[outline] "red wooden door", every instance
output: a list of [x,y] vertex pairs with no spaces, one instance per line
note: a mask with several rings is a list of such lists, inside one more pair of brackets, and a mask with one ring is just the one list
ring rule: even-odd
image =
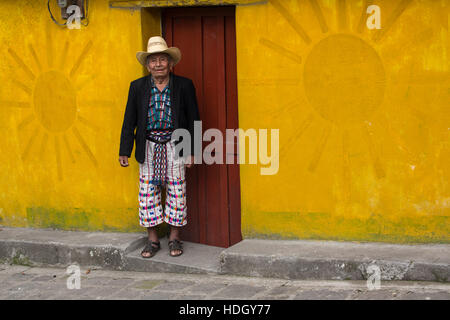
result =
[[[193,80],[196,90],[203,132],[210,128],[216,128],[220,130],[225,138],[225,128],[238,129],[236,62],[235,27],[235,12],[234,7],[204,7],[202,8],[172,8],[163,10],[163,35],[169,46],[177,46],[182,51],[182,59],[173,70],[175,74],[185,76]],[[234,159],[233,164],[215,164],[211,165],[201,164],[187,170],[188,224],[183,229],[182,234],[183,240],[223,247],[228,247],[242,240],[241,234],[240,211],[240,190],[239,167],[237,163],[237,157],[234,153],[226,156]]]

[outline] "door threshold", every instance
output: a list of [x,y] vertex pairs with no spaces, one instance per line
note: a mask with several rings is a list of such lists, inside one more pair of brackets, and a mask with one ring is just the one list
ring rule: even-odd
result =
[[125,256],[126,262],[123,270],[132,271],[163,272],[185,273],[204,274],[220,274],[220,256],[225,248],[183,241],[183,254],[177,257],[173,257],[169,255],[168,240],[166,237],[160,239],[161,245],[161,249],[151,258],[142,258],[141,253],[147,237],[142,237],[142,247],[130,252]]

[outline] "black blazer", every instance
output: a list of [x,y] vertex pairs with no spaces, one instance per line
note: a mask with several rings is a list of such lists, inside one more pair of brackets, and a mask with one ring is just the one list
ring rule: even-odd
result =
[[[136,148],[135,155],[136,159],[139,163],[143,163],[145,159],[146,131],[148,118],[148,111],[151,94],[151,75],[147,75],[131,82],[130,85],[128,97],[121,134],[119,155],[131,157],[134,141],[136,141]],[[171,73],[169,81],[172,113],[172,124],[174,129],[183,128],[188,130],[191,135],[191,147],[190,154],[194,155],[194,121],[200,120],[199,115],[195,88],[192,81],[187,78],[175,75]]]

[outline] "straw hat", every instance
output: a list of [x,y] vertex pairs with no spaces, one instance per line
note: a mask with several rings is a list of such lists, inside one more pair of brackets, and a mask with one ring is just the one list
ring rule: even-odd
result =
[[136,52],[136,56],[139,62],[145,67],[146,59],[149,55],[156,53],[167,53],[172,57],[174,65],[178,63],[181,59],[181,53],[179,49],[175,47],[168,47],[166,41],[162,37],[158,36],[153,36],[148,41],[147,52],[143,51]]

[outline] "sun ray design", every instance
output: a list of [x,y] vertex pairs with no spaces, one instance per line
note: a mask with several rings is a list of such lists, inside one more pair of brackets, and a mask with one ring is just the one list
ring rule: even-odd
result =
[[[414,106],[412,105],[408,105],[408,110],[409,108],[410,112],[412,115],[420,120],[429,120],[429,115],[424,112],[421,111]],[[411,88],[412,87],[411,84],[408,84],[407,90],[406,90],[404,98],[407,99],[410,94]],[[411,68],[410,71],[410,80],[412,77],[412,72],[413,68]]]
[[77,71],[80,66],[82,62],[86,57],[93,44],[93,43],[90,39],[86,44],[78,58],[72,68],[70,72],[69,76],[72,81],[75,81],[76,79]]
[[67,152],[68,153],[72,163],[75,163],[75,158],[71,149],[71,147],[68,139],[67,138],[66,134],[64,132],[63,137],[63,144],[66,148]]
[[[348,2],[344,0],[336,0],[336,17],[338,33],[327,36],[315,45],[305,61],[303,85],[309,102],[323,118],[332,122],[339,127],[347,128],[343,125],[360,125],[364,132],[362,137],[370,147],[370,156],[377,178],[383,178],[385,174],[377,152],[377,147],[372,138],[373,131],[367,127],[365,121],[371,118],[374,111],[381,103],[384,96],[384,89],[386,82],[383,65],[377,53],[369,43],[347,33],[351,28],[349,13]],[[272,0],[271,4],[284,18],[287,23],[296,30],[302,40],[308,44],[311,40],[303,28],[278,0]],[[316,169],[333,127],[324,128],[307,170],[312,172]],[[303,122],[282,147],[281,153],[283,157],[313,121],[312,113]],[[342,138],[343,170],[344,179],[348,180],[350,176],[350,170],[348,138],[349,132],[344,129]],[[316,0],[309,0],[310,6],[323,34],[328,32],[328,25],[319,4]],[[364,0],[359,18],[353,27],[358,34],[363,34],[367,14],[366,10],[369,5],[374,4],[374,0]],[[392,26],[406,8],[410,1],[402,0],[391,15],[388,30]],[[401,138],[391,127],[389,132],[402,150],[413,160],[414,157]],[[290,52],[285,48],[262,36],[260,43],[276,52]],[[272,85],[271,81],[256,79],[240,79],[244,84],[265,86]],[[283,114],[299,107],[299,103],[289,104],[277,110]],[[325,63],[331,70],[318,75],[312,70],[324,70],[317,67]],[[303,58],[298,54],[289,58],[297,63],[303,63]],[[350,197],[350,186],[346,186],[345,198]],[[273,85],[281,85],[280,79],[274,79]],[[374,32],[381,40],[383,33]],[[349,64],[350,58],[354,61],[361,61]],[[322,90],[317,90],[318,86],[323,86]],[[343,105],[349,106],[346,108],[337,107]],[[353,87],[359,83],[361,87]],[[341,69],[344,65],[346,72]],[[327,95],[322,94],[327,91]]]
[[51,33],[51,27],[49,23],[47,23],[46,26],[46,33],[45,31],[46,37],[46,50],[47,64],[49,69],[51,69],[53,66],[54,59],[53,54],[54,50],[53,45],[53,41]]
[[348,140],[349,140],[348,136],[349,134],[348,129],[344,129],[342,133],[342,154],[343,164],[342,171],[343,177],[342,181],[343,181],[344,199],[345,203],[350,201],[351,193],[351,179],[350,168],[349,151]]
[[304,29],[295,19],[289,12],[286,8],[282,6],[279,0],[271,0],[270,2],[275,9],[280,13],[291,26],[294,30],[301,38],[306,44],[312,43],[311,42],[311,40]]
[[[17,124],[16,128],[20,135],[25,134],[28,138],[22,138],[24,147],[20,155],[23,161],[30,159],[31,151],[41,158],[54,152],[54,160],[53,164],[57,180],[61,182],[64,178],[64,158],[66,157],[75,164],[75,152],[73,140],[77,140],[81,148],[93,164],[98,168],[98,163],[90,147],[76,127],[77,122],[96,132],[101,130],[95,122],[77,113],[85,107],[93,107],[110,108],[115,105],[115,101],[98,99],[86,99],[84,94],[77,97],[77,92],[89,85],[98,76],[94,72],[81,82],[77,84],[77,78],[80,72],[80,68],[88,56],[93,46],[92,40],[87,40],[78,52],[75,59],[68,57],[76,48],[71,48],[76,34],[64,39],[63,51],[55,52],[55,36],[52,31],[54,27],[49,22],[44,29],[44,56],[40,56],[32,42],[26,45],[28,55],[18,54],[19,51],[9,47],[7,51],[20,72],[26,74],[21,76],[19,80],[11,79],[13,86],[27,95],[29,100],[22,101],[14,100],[14,98],[0,99],[0,105],[11,108],[24,109],[31,109],[31,113],[24,111],[23,117]],[[67,135],[71,131],[73,136]],[[58,84],[56,91],[54,85]],[[37,143],[36,150],[33,148]]]
[[319,162],[322,155],[327,142],[332,130],[332,125],[327,125],[323,130],[323,132],[317,145],[307,170],[311,171],[309,172],[314,172]]
[[70,44],[69,40],[66,40],[65,43],[64,48],[60,57],[59,64],[58,62],[57,68],[60,70],[64,70],[65,63],[66,61],[67,53],[69,52],[69,48]]
[[[360,136],[368,146],[371,162],[378,179],[385,177],[385,171],[381,164],[378,147],[373,138],[373,128],[370,124],[375,110],[382,104],[386,82],[383,64],[377,52],[370,43],[359,37],[349,34],[350,29],[361,35],[366,31],[367,7],[374,4],[374,0],[362,0],[361,14],[353,25],[350,20],[349,2],[345,0],[337,0],[335,9],[337,33],[328,35],[313,46],[305,60],[297,53],[287,49],[271,40],[263,37],[259,39],[259,43],[273,51],[284,55],[297,64],[303,64],[303,84],[308,102],[326,120],[332,122],[329,127],[324,128],[307,170],[315,171],[334,126],[342,129],[343,179],[348,180],[350,176],[350,167],[348,137],[348,126],[361,128],[364,133]],[[280,0],[271,0],[270,4],[296,32],[305,44],[310,44],[312,40],[303,27]],[[371,32],[373,41],[378,43],[395,24],[412,0],[400,0],[383,25],[383,29]],[[291,149],[314,120],[312,112],[297,128],[281,149],[282,158]],[[400,136],[390,125],[387,118],[380,120],[386,131],[411,162],[417,159]],[[284,85],[286,81],[293,85],[297,85],[295,79],[241,79],[239,84],[257,86],[269,86]],[[309,0],[312,12],[323,34],[329,33],[329,27],[322,10],[317,0]],[[278,110],[281,115],[301,107],[300,103],[288,103]],[[346,186],[345,198],[350,197],[350,186]],[[436,81],[436,75],[430,75],[430,81]],[[410,78],[407,86],[415,80]],[[325,63],[327,68],[319,67]],[[418,118],[421,112],[415,112]],[[424,80],[421,75],[420,82]],[[274,113],[272,119],[276,118]]]
[[402,0],[395,9],[394,11],[389,17],[384,25],[382,29],[381,29],[374,33],[373,41],[376,42],[380,41],[387,32],[388,32],[408,6],[412,1],[413,0]]
[[38,58],[33,46],[30,44],[29,43],[28,47],[33,58],[37,66],[40,73],[42,73],[42,71],[43,69],[39,59]]
[[324,33],[328,32],[328,26],[325,19],[322,11],[317,1],[318,0],[310,0],[310,3],[312,7],[314,13],[318,21],[322,31],[322,33]]
[[301,65],[301,57],[296,54],[296,53],[285,48],[265,38],[261,38],[260,41],[261,44],[284,56],[290,59],[296,63]]
[[[431,28],[424,28],[424,29],[415,33],[404,40],[402,42],[402,50],[397,50],[391,51],[392,56],[394,59],[394,57],[398,59],[397,56],[402,56],[406,52],[408,52],[415,49],[420,42],[424,40],[421,39],[428,39],[433,37],[433,29]],[[411,74],[414,67],[415,67],[414,62],[411,66]],[[422,79],[421,77],[420,82],[421,84]]]
[[17,108],[24,108],[24,109],[32,107],[30,106],[32,105],[28,102],[13,101],[9,100],[0,100],[0,104],[3,105],[10,107]]
[[88,85],[96,78],[97,78],[98,74],[94,74],[89,77],[90,78],[84,79],[81,83],[77,84],[79,83],[73,82],[75,83],[74,87],[76,92],[78,92],[82,90]]
[[315,117],[314,113],[311,112],[300,125],[295,131],[294,133],[281,149],[280,155],[283,157],[288,157],[289,152],[287,150],[293,148],[295,143],[299,141],[304,132],[308,129],[314,121]]
[[31,80],[33,81],[37,78],[31,70],[16,53],[12,48],[9,48],[8,51],[9,53],[16,62],[20,68],[24,71],[26,76]]
[[[450,81],[445,63],[446,57],[447,14],[440,32],[431,12],[436,8],[424,6],[424,1],[401,0],[389,1],[360,0],[356,1],[331,0],[270,0],[265,16],[258,21],[267,22],[267,26],[255,23],[244,36],[260,34],[257,45],[263,50],[240,51],[244,61],[260,61],[270,66],[265,73],[256,73],[252,80],[250,75],[257,68],[249,67],[239,72],[239,86],[250,86],[255,90],[246,94],[243,100],[248,110],[261,100],[268,107],[265,116],[254,122],[271,124],[280,130],[280,165],[289,165],[291,170],[284,170],[277,176],[285,188],[296,188],[297,181],[324,186],[321,190],[336,198],[327,203],[321,202],[317,191],[311,191],[312,197],[296,198],[296,207],[306,211],[314,207],[330,209],[331,214],[348,214],[360,218],[364,215],[377,214],[384,203],[387,192],[392,191],[389,180],[410,192],[411,186],[398,184],[400,175],[407,182],[420,181],[420,187],[429,188],[430,184],[423,184],[422,176],[427,174],[426,166],[446,161],[437,155],[444,147],[439,143],[447,139],[448,125],[440,126],[447,120],[438,117],[446,116],[445,99],[449,97],[448,85]],[[371,4],[381,7],[381,29],[373,29],[366,23],[371,21],[373,12],[366,12]],[[293,210],[287,195],[279,209],[279,201],[265,210]],[[414,17],[424,9],[425,18],[414,21]],[[294,88],[286,88],[287,77]],[[251,12],[242,15],[252,20]],[[306,103],[293,101],[304,97]],[[435,1],[443,7],[446,1]],[[432,142],[426,137],[435,136]],[[411,30],[405,37],[404,30]],[[302,191],[309,192],[307,185]]]
[[99,131],[99,127],[89,120],[80,115],[78,115],[79,122],[90,128],[94,130],[95,131]]
[[338,0],[337,3],[338,24],[338,28],[341,32],[342,31],[346,30],[348,26],[347,11],[346,1],[344,0]]
[[32,94],[32,88],[31,88],[25,84],[15,79],[12,79],[12,82],[23,91],[29,96],[33,95]]
[[[409,110],[411,115],[412,115],[418,119],[419,120],[430,120],[429,117],[429,115],[422,111],[418,109],[414,106],[412,105],[408,105],[407,107]],[[411,88],[411,86],[409,86],[407,90],[407,92],[409,92]]]
[[57,135],[54,136],[55,152],[57,167],[57,175],[59,180],[61,181],[63,177],[62,170],[61,152],[60,147],[59,136]]
[[364,0],[363,7],[362,5],[361,15],[355,31],[360,34],[367,28],[365,28],[367,17],[367,13],[366,11],[368,7],[374,3],[374,0]]
[[366,144],[368,147],[369,154],[373,165],[376,176],[380,179],[385,177],[385,171],[382,166],[378,152],[378,147],[375,143],[373,139],[374,133],[372,123],[365,121],[363,125],[361,126],[363,133],[362,137],[366,140]]
[[421,76],[411,77],[407,80],[399,80],[398,83],[401,84],[427,85],[435,85],[437,84],[450,85],[450,78],[448,72],[436,72],[431,71],[427,72],[423,72],[419,75]]
[[22,160],[24,161],[27,159],[34,142],[36,139],[39,132],[38,128],[35,124],[32,135],[29,137],[28,141],[25,146],[24,150],[22,154]]
[[77,128],[74,126],[72,129],[72,131],[77,139],[81,146],[84,150],[96,168],[98,165],[97,161],[96,159],[89,147],[84,140],[80,134]]
[[44,131],[44,133],[43,137],[41,141],[40,154],[44,156],[45,156],[45,153],[47,149],[48,141],[49,140],[48,137],[48,133]]
[[418,163],[418,159],[417,158],[409,149],[403,139],[398,133],[397,131],[393,129],[389,121],[386,117],[385,115],[379,115],[380,119],[379,124],[385,129],[387,134],[391,136],[393,142],[396,143],[397,147],[405,154],[408,159],[409,163]]
[[18,124],[17,128],[18,130],[22,130],[27,126],[33,122],[36,118],[34,114],[32,114],[26,117]]
[[[299,99],[294,99],[296,100],[291,101],[276,108],[272,108],[268,111],[268,115],[270,115],[271,119],[275,121],[285,116],[289,113],[299,108],[299,103],[300,105]],[[279,101],[275,102],[278,103],[278,102]]]

